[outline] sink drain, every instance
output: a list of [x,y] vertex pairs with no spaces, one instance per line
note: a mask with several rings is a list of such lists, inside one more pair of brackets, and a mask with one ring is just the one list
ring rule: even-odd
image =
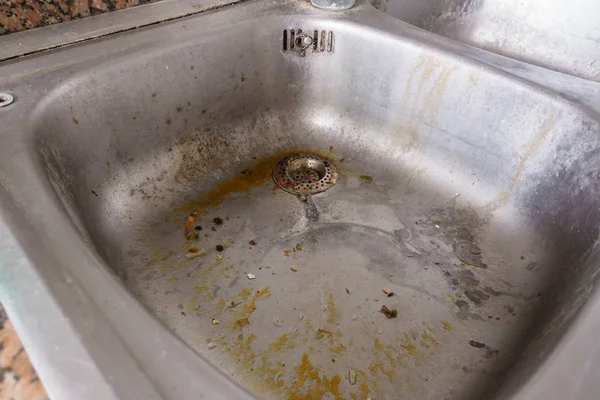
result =
[[335,166],[326,158],[312,154],[304,153],[291,155],[278,162],[272,172],[272,176],[273,180],[278,187],[290,193],[302,195],[314,194],[322,192],[336,184],[339,175]]

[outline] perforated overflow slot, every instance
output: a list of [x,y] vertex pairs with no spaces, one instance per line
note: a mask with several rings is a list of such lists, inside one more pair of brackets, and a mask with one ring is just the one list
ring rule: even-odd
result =
[[306,153],[292,154],[278,162],[272,172],[273,181],[281,188],[290,193],[303,195],[320,193],[328,189],[337,183],[339,174],[336,167],[327,159],[317,155]]

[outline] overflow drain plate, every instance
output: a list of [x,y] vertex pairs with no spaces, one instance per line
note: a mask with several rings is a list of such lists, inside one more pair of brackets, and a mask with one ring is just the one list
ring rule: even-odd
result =
[[306,195],[320,193],[328,189],[337,183],[339,175],[336,167],[327,159],[317,155],[306,153],[292,154],[278,162],[272,172],[272,176],[273,180],[277,186],[287,192],[300,195]]

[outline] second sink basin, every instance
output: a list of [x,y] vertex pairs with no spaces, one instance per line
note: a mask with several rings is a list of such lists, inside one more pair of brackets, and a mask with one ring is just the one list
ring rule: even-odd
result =
[[[501,72],[446,52],[444,48],[402,35],[404,28],[361,3],[343,18],[313,12],[307,3],[290,2],[274,5],[250,3],[235,11],[217,13],[204,25],[190,18],[47,54],[44,61],[53,66],[65,59],[80,60],[51,70],[45,80],[32,71],[11,84],[17,88],[37,81],[40,95],[22,102],[32,110],[22,136],[3,136],[35,155],[28,161],[46,195],[61,201],[65,224],[76,228],[80,242],[71,244],[98,254],[127,290],[192,349],[256,397],[268,399],[482,399],[513,392],[522,378],[530,375],[560,337],[593,287],[593,258],[600,216],[597,206],[598,121],[585,110]],[[309,171],[289,172],[291,180],[304,178],[321,193],[298,197],[272,179],[276,167],[294,171],[290,156],[313,160]],[[19,184],[19,169],[9,168],[6,175],[15,196],[32,196],[35,187]],[[297,50],[297,35],[308,35],[311,44],[303,51]],[[20,63],[33,71],[34,58]],[[47,227],[43,214],[36,223]]]

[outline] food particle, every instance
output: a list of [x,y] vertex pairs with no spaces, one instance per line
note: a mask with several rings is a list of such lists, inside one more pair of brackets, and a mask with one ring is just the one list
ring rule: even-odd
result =
[[298,315],[298,320],[301,321],[304,319],[304,315],[301,311]]
[[436,225],[441,225],[441,221],[439,220],[435,220],[434,223]]
[[293,272],[297,272],[298,270],[296,266],[295,265],[290,268]]
[[355,371],[352,369],[350,369],[349,372],[348,376],[349,380],[349,383],[352,385],[356,384],[357,379],[357,375]]
[[202,227],[200,226],[196,226],[193,228],[197,231],[201,231],[202,229]]
[[208,343],[207,348],[210,349],[214,349],[217,345],[217,344],[213,342],[209,342],[211,343]]
[[186,236],[187,237],[195,222],[198,213],[194,211],[188,215],[186,219],[186,223],[185,227],[184,236]]
[[215,217],[214,219],[213,217],[213,222],[217,225],[222,225],[223,223],[223,219],[219,217]]
[[188,252],[191,253],[199,253],[199,249],[195,247],[191,247],[193,248],[188,248]]
[[387,296],[387,297],[391,297],[394,296],[394,292],[393,292],[388,288],[384,288],[383,291]]
[[486,346],[485,343],[478,342],[473,340],[470,340],[469,343],[472,347],[479,348],[484,348]]
[[202,254],[198,252],[199,253],[187,253],[185,256],[186,259],[193,259],[202,255]]
[[322,338],[326,335],[330,337],[332,337],[332,333],[329,331],[328,330],[319,328],[316,335],[317,339],[321,339]]
[[219,261],[220,261],[224,258],[222,256],[217,254],[216,258],[218,262]]
[[210,229],[214,232],[218,231],[217,230],[214,226]]
[[346,288],[346,292],[349,296],[350,294],[350,292],[348,288]]
[[395,309],[390,309],[384,305],[381,309],[380,312],[384,314],[388,319],[395,318],[397,317],[397,310]]
[[224,246],[222,245],[218,245],[214,248],[219,252],[225,251],[224,250]]
[[212,322],[213,325],[216,325],[220,324],[220,321],[217,319],[213,319]]
[[300,243],[296,244],[295,249],[299,251],[302,251],[303,249],[302,245],[303,244]]
[[229,247],[229,243],[228,242],[224,242],[223,245],[224,248],[228,248]]
[[291,251],[290,249],[286,249],[285,251],[284,249],[284,254],[287,258],[288,256],[289,258]]
[[207,237],[209,237],[209,233],[207,232],[205,232],[204,236]]
[[358,319],[358,315],[357,314],[353,314],[355,315],[352,315],[351,319],[353,320],[351,321],[356,321]]
[[255,246],[256,244],[255,240],[250,240],[249,243],[250,245]]
[[247,276],[249,280],[252,280],[256,278],[256,276],[251,273],[248,273]]

